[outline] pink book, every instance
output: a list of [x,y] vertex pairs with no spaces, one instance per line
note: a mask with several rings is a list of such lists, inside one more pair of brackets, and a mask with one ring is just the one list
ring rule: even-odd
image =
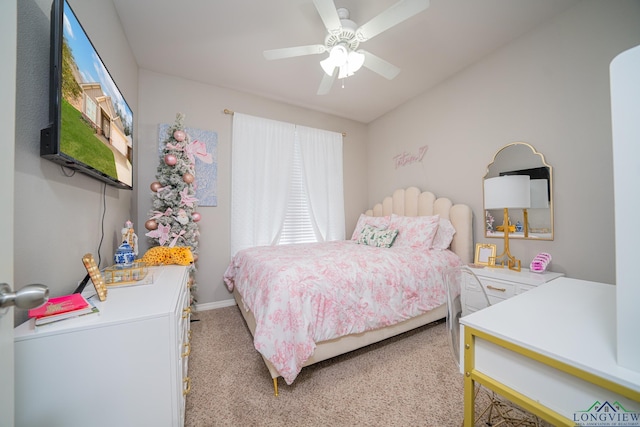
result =
[[89,306],[88,301],[80,294],[78,293],[49,299],[48,302],[41,306],[30,310],[28,312],[29,317],[40,318],[48,316],[57,315],[69,312],[83,309]]

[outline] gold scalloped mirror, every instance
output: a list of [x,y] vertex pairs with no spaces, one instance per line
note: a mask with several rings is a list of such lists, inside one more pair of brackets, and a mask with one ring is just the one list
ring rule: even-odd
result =
[[[488,166],[484,179],[507,175],[529,175],[531,182],[531,209],[513,209],[509,211],[510,229],[516,231],[510,231],[509,239],[554,240],[553,215],[552,167],[546,163],[543,154],[536,151],[534,147],[527,143],[521,142],[515,142],[502,147],[494,156],[493,160]],[[485,210],[485,238],[504,238],[503,213],[497,210]]]

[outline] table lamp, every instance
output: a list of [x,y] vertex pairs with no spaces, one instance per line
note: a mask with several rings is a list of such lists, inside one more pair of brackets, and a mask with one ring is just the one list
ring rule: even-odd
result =
[[484,179],[484,206],[486,210],[493,209],[503,209],[504,215],[503,225],[504,227],[504,249],[503,253],[496,257],[492,265],[496,267],[507,267],[512,270],[521,271],[521,261],[512,256],[509,249],[509,209],[526,209],[530,207],[530,177],[526,175],[507,175],[499,177]]
[[[550,207],[549,202],[548,179],[530,179],[530,208],[547,209]],[[526,239],[531,228],[528,221],[528,209],[523,209],[524,231],[524,236]]]

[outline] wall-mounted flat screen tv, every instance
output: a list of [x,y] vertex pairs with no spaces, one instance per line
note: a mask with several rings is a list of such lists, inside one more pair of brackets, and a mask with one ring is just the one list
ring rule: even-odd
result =
[[53,0],[51,14],[50,92],[49,101],[49,126],[41,131],[41,156],[71,169],[76,170],[120,188],[133,189],[133,113],[82,26],[66,0]]

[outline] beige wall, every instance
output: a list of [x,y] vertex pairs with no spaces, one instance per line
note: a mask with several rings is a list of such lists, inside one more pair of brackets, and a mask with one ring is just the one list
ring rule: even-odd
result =
[[[368,125],[230,90],[138,69],[122,31],[111,2],[74,0],[72,6],[91,32],[90,36],[137,116],[135,126],[136,139],[134,192],[106,188],[105,240],[102,245],[103,266],[111,261],[123,222],[131,217],[145,248],[144,226],[151,200],[149,185],[154,180],[157,163],[157,125],[174,121],[177,111],[186,114],[185,125],[218,132],[218,207],[202,207],[198,303],[215,303],[230,299],[221,279],[229,259],[229,181],[231,116],[223,114],[225,108],[258,116],[348,133],[344,144],[347,233],[351,232],[359,213],[396,188],[414,185],[471,205],[475,214],[475,240],[482,243],[482,177],[495,152],[506,143],[525,140],[542,152],[554,168],[555,214],[556,233],[554,242],[512,242],[512,251],[527,264],[539,250],[552,252],[554,269],[573,277],[614,282],[613,187],[608,63],[617,53],[640,43],[640,2],[627,0],[608,1],[586,0],[553,21],[501,49],[424,94]],[[53,296],[69,292],[85,274],[80,259],[84,253],[98,251],[102,211],[102,183],[80,174],[64,178],[58,166],[39,157],[39,130],[48,124],[47,98],[50,0],[23,0],[18,3],[18,34],[15,177],[15,285],[41,282],[50,286]],[[411,155],[426,144],[429,148],[422,162],[395,168],[393,158],[404,151]],[[501,240],[488,239],[501,247]],[[27,313],[16,311],[19,319]]]
[[[370,124],[368,131],[368,176],[369,202],[377,200],[397,187],[415,185],[472,206],[474,213],[474,233],[476,242],[496,243],[502,250],[502,240],[483,238],[482,178],[495,153],[505,144],[516,141],[528,142],[545,155],[547,162],[554,168],[555,240],[551,242],[511,241],[511,252],[528,265],[537,252],[546,251],[553,255],[552,269],[573,277],[611,283],[615,282],[614,251],[612,143],[609,90],[609,63],[618,53],[640,43],[640,2],[619,0],[611,2],[586,0],[540,28],[509,44],[435,88],[423,94]],[[424,144],[430,146],[423,162],[395,169],[392,158],[404,151],[411,153]]]
[[218,132],[218,207],[199,207],[202,218],[200,222],[199,258],[196,277],[198,285],[197,297],[199,305],[232,299],[222,280],[223,274],[230,260],[229,252],[231,132],[233,117],[223,113],[224,108],[247,114],[318,128],[347,133],[344,143],[344,171],[347,232],[351,233],[359,214],[366,208],[367,198],[366,165],[366,126],[360,123],[296,107],[240,92],[190,81],[145,70],[140,70],[139,91],[141,113],[138,120],[139,140],[137,153],[138,159],[138,211],[137,222],[143,248],[149,245],[142,229],[151,206],[152,195],[149,186],[155,179],[156,169],[158,165],[158,125],[162,123],[173,124],[178,111],[185,114],[184,126]]
[[[51,0],[20,0],[17,5],[18,20],[16,103],[15,200],[14,281],[16,289],[31,283],[43,283],[49,287],[51,297],[72,292],[86,273],[81,260],[83,255],[90,252],[97,258],[100,243],[103,206],[103,183],[79,173],[71,177],[63,176],[60,166],[39,157],[40,129],[48,125],[50,14]],[[112,3],[98,0],[70,0],[71,4],[92,40],[135,114],[137,110],[137,66],[124,35]],[[131,217],[132,192],[107,186],[105,195],[106,211],[104,222],[105,235],[101,251],[103,266],[112,264],[114,251],[119,244],[119,233],[125,221]],[[26,319],[26,310],[15,310],[16,325]]]

